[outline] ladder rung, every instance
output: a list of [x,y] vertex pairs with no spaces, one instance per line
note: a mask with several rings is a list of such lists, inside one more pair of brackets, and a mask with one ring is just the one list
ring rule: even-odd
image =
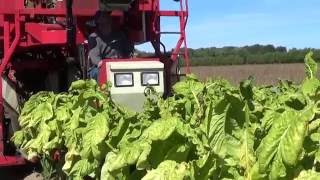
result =
[[159,14],[161,16],[169,16],[167,17],[172,16],[170,17],[177,16],[186,16],[187,14],[187,12],[185,11],[173,11],[165,10],[161,10]]
[[181,32],[160,32],[160,34],[181,34]]

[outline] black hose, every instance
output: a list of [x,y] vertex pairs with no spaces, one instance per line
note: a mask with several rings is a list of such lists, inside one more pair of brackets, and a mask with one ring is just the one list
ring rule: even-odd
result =
[[85,47],[83,45],[79,45],[77,49],[78,49],[78,58],[80,65],[82,73],[82,77],[83,79],[87,79],[88,77],[87,72],[88,74],[88,67],[87,60],[85,54]]
[[75,28],[73,13],[73,0],[67,0],[66,2],[67,22],[67,42],[69,47],[73,47],[75,44],[76,26]]

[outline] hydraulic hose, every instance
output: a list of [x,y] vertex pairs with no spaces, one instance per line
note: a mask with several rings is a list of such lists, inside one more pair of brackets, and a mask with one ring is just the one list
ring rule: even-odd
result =
[[66,9],[67,15],[66,20],[67,18],[67,42],[69,47],[73,47],[75,44],[75,40],[76,28],[74,23],[73,10],[73,0],[66,0]]

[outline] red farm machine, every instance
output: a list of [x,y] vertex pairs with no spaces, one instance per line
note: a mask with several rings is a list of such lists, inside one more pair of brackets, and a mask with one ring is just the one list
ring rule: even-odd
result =
[[[173,0],[179,3],[179,9],[170,11],[160,9],[160,0],[106,0],[102,1],[96,0],[0,0],[0,57],[1,61],[0,70],[1,75],[0,88],[0,167],[19,165],[26,163],[23,157],[10,142],[10,138],[13,132],[19,128],[17,120],[21,106],[33,93],[40,91],[51,91],[60,92],[65,91],[71,82],[78,79],[86,79],[88,67],[88,53],[87,40],[90,30],[86,25],[98,10],[104,9],[111,13],[113,22],[112,27],[124,29],[130,41],[135,44],[150,42],[155,50],[153,55],[141,57],[136,56],[126,59],[104,59],[98,75],[99,85],[109,81],[113,84],[111,91],[112,96],[119,102],[137,109],[143,100],[145,85],[150,84],[165,95],[168,94],[172,82],[180,75],[177,63],[180,58],[184,60],[186,73],[190,72],[185,30],[188,18],[188,0]],[[162,32],[160,27],[161,17],[177,17],[180,23],[177,32]],[[165,47],[160,38],[166,34],[175,34],[179,36],[176,46],[169,52],[165,52]]]

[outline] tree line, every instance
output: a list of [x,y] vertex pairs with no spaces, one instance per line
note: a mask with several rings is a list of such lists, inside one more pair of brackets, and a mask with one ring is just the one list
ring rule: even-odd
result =
[[220,65],[230,65],[253,64],[263,64],[286,63],[302,63],[306,54],[311,50],[314,52],[314,57],[316,60],[320,60],[320,49],[307,48],[303,49],[295,49],[297,48],[288,49],[282,46],[275,47],[274,45],[262,45],[256,44],[256,45],[240,47],[235,47],[231,46],[219,48],[215,47],[194,49],[189,49],[190,58],[192,66],[197,66]]

